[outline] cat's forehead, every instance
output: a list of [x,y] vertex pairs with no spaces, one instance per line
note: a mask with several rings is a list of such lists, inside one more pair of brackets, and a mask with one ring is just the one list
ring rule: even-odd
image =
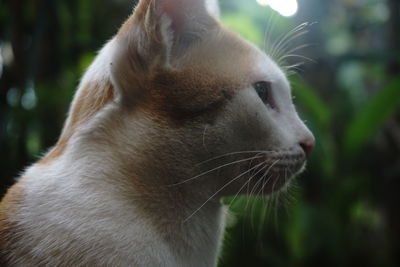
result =
[[240,91],[247,88],[251,88],[254,83],[264,81],[280,84],[279,88],[287,87],[285,83],[286,79],[277,65],[257,47],[231,31],[222,28],[209,35],[208,39],[204,40],[191,49],[187,56],[180,61],[177,68],[170,70],[163,70],[153,77],[149,97],[145,105],[154,115],[167,114],[180,121],[186,118],[190,119],[200,114],[210,114],[214,117],[217,113],[209,112],[215,111]]
[[284,73],[274,61],[255,45],[236,34],[228,29],[222,27],[212,35],[194,50],[187,62],[191,67],[196,66],[199,72],[205,71],[214,73],[216,75],[230,79],[233,84],[250,84],[259,81],[266,81],[283,85],[288,87],[288,83]]

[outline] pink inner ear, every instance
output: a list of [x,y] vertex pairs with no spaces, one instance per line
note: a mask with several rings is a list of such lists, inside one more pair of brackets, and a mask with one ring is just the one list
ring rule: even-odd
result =
[[160,0],[162,8],[162,11],[166,13],[169,16],[172,21],[172,25],[171,26],[174,31],[179,31],[182,26],[183,26],[184,20],[184,13],[186,8],[182,2],[184,2],[180,0]]

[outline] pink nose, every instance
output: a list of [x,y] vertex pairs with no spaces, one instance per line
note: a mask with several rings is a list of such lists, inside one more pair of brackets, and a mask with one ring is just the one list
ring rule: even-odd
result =
[[306,156],[310,156],[309,155],[315,145],[315,139],[313,138],[310,138],[306,139],[300,142],[299,144],[303,150],[305,152]]

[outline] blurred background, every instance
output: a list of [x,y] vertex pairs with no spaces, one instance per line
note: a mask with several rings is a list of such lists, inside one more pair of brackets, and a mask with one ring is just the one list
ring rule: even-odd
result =
[[[236,198],[223,200],[231,207],[232,214],[227,230],[219,266],[400,266],[400,0],[221,0],[222,20],[227,25],[281,60],[282,66],[291,66],[288,72],[293,87],[294,101],[302,117],[315,134],[317,142],[306,171],[287,192],[267,199]],[[24,168],[39,158],[57,139],[79,79],[103,44],[114,35],[123,21],[130,13],[134,1],[121,0],[46,0],[0,0],[0,198]]]

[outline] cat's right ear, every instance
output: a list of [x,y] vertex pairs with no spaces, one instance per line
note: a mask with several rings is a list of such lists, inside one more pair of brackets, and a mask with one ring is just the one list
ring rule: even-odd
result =
[[194,43],[200,40],[207,30],[215,22],[208,13],[208,0],[140,0],[133,13],[123,25],[120,29],[114,41],[114,46],[111,65],[111,73],[112,81],[117,90],[124,99],[128,98],[129,103],[133,103],[140,100],[146,91],[146,79],[151,76],[153,70],[163,68],[169,68],[176,57],[181,56]]

